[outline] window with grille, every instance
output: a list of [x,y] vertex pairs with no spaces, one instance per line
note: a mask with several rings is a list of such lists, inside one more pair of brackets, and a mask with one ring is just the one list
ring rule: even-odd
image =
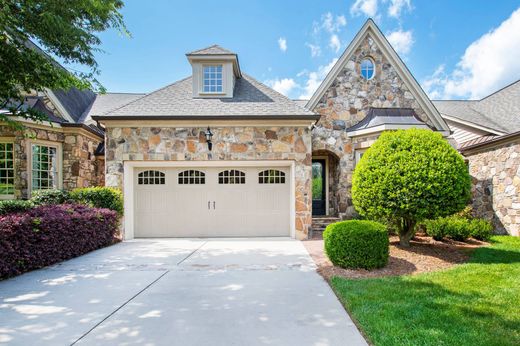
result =
[[219,184],[245,184],[245,173],[241,171],[237,170],[226,170],[221,172],[220,172],[218,176],[219,181],[218,179]]
[[178,174],[178,184],[188,184],[192,185],[197,184],[205,184],[205,173],[201,171],[195,170],[187,170]]
[[165,183],[165,173],[155,170],[148,170],[142,172],[138,174],[138,184],[141,185],[164,185]]
[[36,144],[31,144],[31,177],[32,183],[31,187],[33,191],[36,190],[57,189],[59,186],[58,151],[58,147]]
[[0,195],[14,195],[14,161],[13,156],[14,152],[13,147],[13,143],[5,142],[0,142]]
[[223,93],[223,76],[222,65],[210,65],[203,67],[203,92],[210,93]]
[[269,169],[270,170],[266,170],[259,173],[259,184],[285,184],[285,173],[279,170]]

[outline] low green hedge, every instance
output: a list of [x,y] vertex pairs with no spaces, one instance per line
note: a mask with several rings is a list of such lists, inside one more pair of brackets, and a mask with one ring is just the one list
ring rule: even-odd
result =
[[48,190],[40,190],[32,192],[31,202],[36,206],[45,205],[55,205],[68,203],[72,202],[71,197],[69,192],[65,190],[52,189]]
[[323,234],[325,251],[328,257],[334,265],[346,268],[358,268],[371,269],[383,267],[387,264],[389,255],[389,241],[387,229],[383,224],[374,221],[358,220],[349,220],[331,224],[327,227]]
[[441,240],[446,237],[459,241],[466,241],[470,236],[476,239],[483,240],[487,240],[492,236],[493,227],[489,221],[482,219],[473,219],[457,215],[455,215],[433,220],[429,220],[425,222],[426,228],[426,233],[431,236],[436,240]]
[[47,190],[33,191],[31,200],[8,200],[0,201],[0,215],[3,215],[18,212],[26,211],[37,206],[50,205],[55,205],[77,203],[97,208],[104,208],[116,211],[119,215],[123,215],[123,198],[122,193],[119,189],[107,187],[91,187],[87,188],[79,188],[70,192],[65,190]]
[[90,187],[86,188],[79,188],[70,192],[71,199],[77,202],[88,205],[92,207],[110,209],[116,211],[120,215],[122,215],[124,210],[123,197],[121,190],[109,187]]
[[14,213],[21,212],[25,211],[34,207],[34,205],[31,201],[27,200],[3,200],[1,201],[0,202],[0,215],[4,215]]

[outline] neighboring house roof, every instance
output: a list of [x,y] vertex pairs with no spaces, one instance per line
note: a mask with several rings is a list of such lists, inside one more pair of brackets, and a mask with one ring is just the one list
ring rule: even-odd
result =
[[372,19],[368,19],[361,29],[354,38],[320,85],[305,107],[309,109],[314,109],[327,90],[350,59],[352,55],[363,39],[368,35],[375,40],[381,51],[397,71],[410,92],[432,122],[437,130],[448,133],[450,130],[448,125],[442,117],[424,91],[378,27]]
[[97,94],[95,98],[88,108],[84,111],[80,120],[81,122],[86,123],[90,123],[92,120],[92,116],[104,115],[110,112],[142,97],[146,95],[145,93],[107,93],[103,94]]
[[94,116],[94,119],[136,119],[140,118],[153,119],[160,119],[171,118],[175,119],[192,118],[256,118],[302,118],[317,119],[318,115],[305,109],[281,94],[254,79],[250,76],[243,74],[243,78],[236,79],[234,93],[232,98],[193,98],[192,77],[188,77],[142,97],[102,116]]
[[66,91],[64,90],[52,90],[52,92],[58,100],[72,120],[73,122],[78,123],[80,119],[86,108],[90,106],[96,97],[95,93],[89,90],[80,90],[76,88],[72,88]]
[[483,149],[499,144],[504,144],[509,143],[513,141],[517,142],[520,138],[520,131],[515,132],[500,136],[483,136],[473,140],[465,142],[461,148],[458,149],[464,154],[471,151]]
[[188,53],[185,55],[235,55],[237,54],[216,44],[213,45],[202,49],[199,49]]
[[403,128],[403,126],[409,127],[428,128],[428,125],[421,120],[416,114],[414,110],[410,108],[373,108],[371,107],[363,120],[351,127],[346,129],[347,133],[353,134],[362,130],[376,129],[380,128],[384,129]]
[[432,101],[444,118],[480,129],[486,130],[494,134],[499,135],[520,131],[520,80],[519,80],[480,100],[436,100]]

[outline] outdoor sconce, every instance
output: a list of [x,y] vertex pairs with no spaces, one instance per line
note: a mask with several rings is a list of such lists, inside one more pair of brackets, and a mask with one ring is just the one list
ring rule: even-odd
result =
[[208,150],[211,151],[212,149],[212,140],[213,134],[208,125],[208,127],[205,133],[205,137],[208,145]]

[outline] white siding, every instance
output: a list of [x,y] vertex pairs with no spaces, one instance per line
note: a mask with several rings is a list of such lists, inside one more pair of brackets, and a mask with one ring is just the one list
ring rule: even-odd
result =
[[452,132],[453,132],[452,137],[457,143],[459,145],[469,140],[477,138],[485,135],[489,135],[490,133],[486,131],[480,130],[475,128],[460,124],[447,120],[447,122]]

